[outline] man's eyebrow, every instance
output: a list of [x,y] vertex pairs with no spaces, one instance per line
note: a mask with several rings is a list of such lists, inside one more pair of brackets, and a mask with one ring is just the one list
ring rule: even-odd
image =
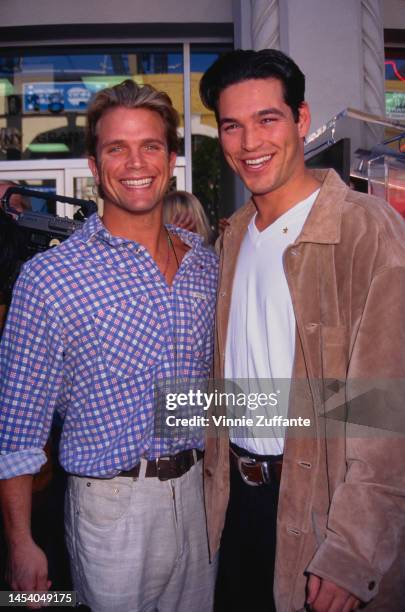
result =
[[270,108],[263,109],[255,113],[256,116],[260,117],[271,114],[276,115],[281,117],[285,117],[286,116],[284,112],[278,108],[274,107],[270,107]]
[[[166,142],[162,139],[158,138],[146,138],[141,141],[143,145],[144,144],[159,144],[165,147],[166,146]],[[102,144],[102,148],[104,148],[115,145],[121,145],[126,143],[127,141],[124,139],[112,139],[114,140],[107,141]]]
[[[278,108],[274,107],[270,107],[268,108],[262,109],[253,113],[253,116],[260,117],[268,115],[276,115],[280,117],[284,117],[286,116],[284,112]],[[240,123],[237,119],[230,117],[222,117],[219,122],[219,127],[227,123]]]
[[101,148],[105,148],[113,145],[122,144],[126,141],[122,139],[114,139],[104,142],[101,147]]
[[144,144],[159,144],[165,147],[166,147],[166,141],[162,139],[158,138],[147,138],[141,141]]

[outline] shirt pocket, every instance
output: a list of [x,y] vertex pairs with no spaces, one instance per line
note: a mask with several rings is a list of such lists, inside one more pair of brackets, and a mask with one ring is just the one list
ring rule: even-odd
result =
[[184,330],[186,338],[186,342],[193,357],[200,361],[210,362],[212,358],[213,335],[216,294],[212,292],[191,291],[187,296],[181,296],[178,302],[178,306],[181,311],[181,319],[186,322]]
[[157,312],[157,307],[151,302],[146,294],[140,294],[133,299],[112,304],[93,312],[93,321],[104,366],[111,372],[121,377],[127,378],[139,372],[152,368],[161,357],[165,344],[165,335],[163,326]]
[[206,294],[203,300],[198,293],[193,296],[194,319],[193,324],[193,334],[195,346],[195,351],[206,361],[211,362],[212,357],[214,322],[216,299],[216,293],[211,292]]

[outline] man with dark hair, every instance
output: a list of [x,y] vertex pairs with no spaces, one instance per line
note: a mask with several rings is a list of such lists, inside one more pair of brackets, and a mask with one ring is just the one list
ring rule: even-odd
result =
[[25,265],[16,285],[1,346],[0,479],[4,520],[9,549],[12,588],[18,590],[48,590],[47,561],[30,534],[31,479],[45,461],[44,447],[55,411],[63,421],[60,448],[60,464],[69,472],[65,524],[74,586],[79,600],[98,612],[183,611],[198,610],[208,612],[212,607],[215,565],[209,563],[202,492],[202,466],[203,438],[201,429],[195,428],[186,436],[157,429],[156,386],[174,379],[207,379],[210,367],[217,269],[216,255],[204,247],[200,236],[162,223],[162,204],[176,161],[178,116],[167,94],[129,80],[98,93],[88,108],[89,165],[104,200],[103,216],[94,215],[62,245],[37,256]]
[[229,86],[246,80],[274,78],[279,80],[283,87],[284,102],[289,106],[295,122],[298,121],[300,108],[304,101],[305,91],[305,76],[299,68],[288,56],[275,50],[265,50],[258,52],[251,50],[236,50],[231,53],[225,54],[212,65],[202,78],[200,88],[200,94],[203,102],[207,108],[214,110],[217,120],[219,120],[219,114],[218,105],[221,92]]
[[[395,211],[384,202],[352,191],[331,170],[310,172],[304,165],[304,138],[310,126],[310,111],[304,99],[305,79],[297,65],[279,50],[236,51],[220,58],[202,77],[200,92],[205,105],[216,112],[220,140],[226,160],[252,193],[251,200],[233,215],[221,239],[220,281],[215,344],[215,376],[235,380],[244,389],[272,387],[277,401],[265,404],[259,417],[267,419],[265,431],[249,410],[240,415],[251,419],[230,420],[229,439],[218,431],[207,439],[205,461],[205,495],[211,553],[215,553],[221,540],[217,594],[217,611],[262,610],[282,612],[309,609],[319,612],[350,612],[364,602],[370,610],[400,612],[404,603],[405,461],[403,389],[399,388],[405,372],[405,226]],[[303,426],[280,427],[281,423]]]

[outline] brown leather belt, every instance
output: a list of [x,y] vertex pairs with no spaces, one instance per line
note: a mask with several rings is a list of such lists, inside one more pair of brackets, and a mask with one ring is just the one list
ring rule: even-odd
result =
[[[162,481],[178,478],[185,474],[194,464],[201,460],[204,454],[203,451],[196,449],[189,449],[180,452],[173,456],[165,456],[152,460],[148,460],[145,473],[145,477],[156,477]],[[141,463],[139,463],[131,469],[126,471],[122,471],[116,476],[121,477],[130,477],[134,479],[139,477]]]
[[230,459],[232,464],[236,467],[245,483],[252,486],[258,486],[275,482],[280,483],[282,468],[282,456],[275,456],[265,460],[261,460],[249,454],[239,454],[244,449],[240,449],[231,443],[230,450]]

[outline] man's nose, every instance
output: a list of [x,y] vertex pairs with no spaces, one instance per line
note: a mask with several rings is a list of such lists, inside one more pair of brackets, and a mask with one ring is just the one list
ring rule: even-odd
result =
[[242,142],[242,146],[244,150],[249,151],[253,151],[259,148],[263,143],[260,131],[256,126],[247,126],[243,129]]
[[144,158],[142,152],[142,150],[137,148],[137,149],[133,148],[128,151],[126,162],[127,167],[140,168],[144,165]]

